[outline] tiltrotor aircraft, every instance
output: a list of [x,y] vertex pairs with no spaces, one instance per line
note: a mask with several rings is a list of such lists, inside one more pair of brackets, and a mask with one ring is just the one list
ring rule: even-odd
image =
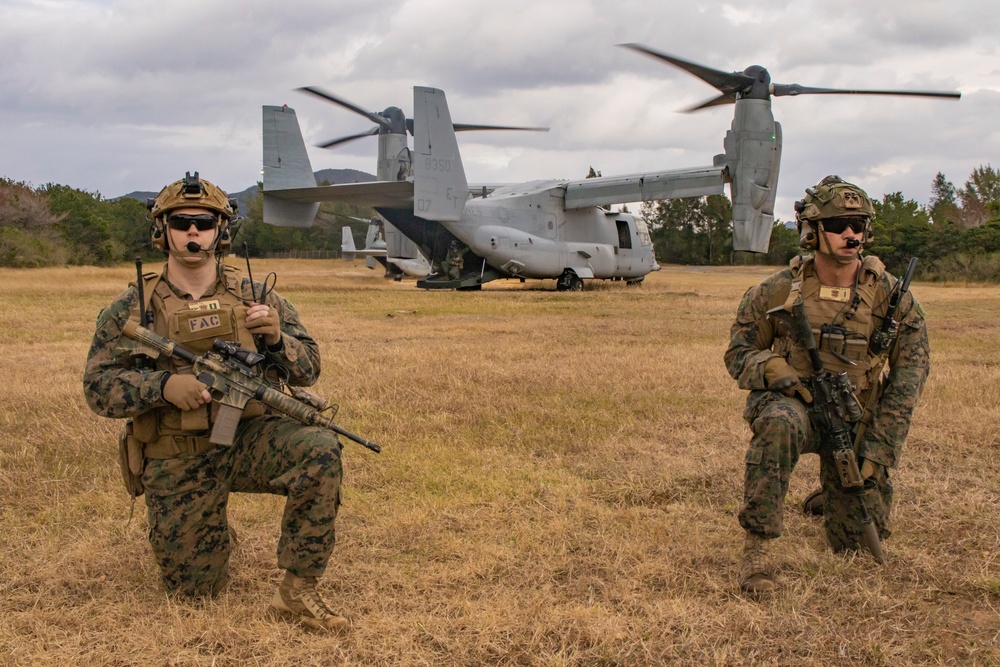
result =
[[[401,109],[392,105],[381,112],[366,110],[351,102],[315,87],[304,87],[299,90],[340,106],[364,117],[375,123],[375,127],[364,132],[337,138],[317,145],[321,148],[332,148],[348,142],[370,136],[378,136],[378,152],[376,178],[380,181],[394,181],[405,180],[412,176],[412,152],[408,145],[407,131],[412,135],[414,130],[413,119],[405,117]],[[415,244],[384,219],[373,220],[366,237],[366,247],[362,250],[349,250],[354,247],[353,238],[343,237],[342,251],[344,258],[353,261],[353,255],[366,255],[366,266],[374,269],[376,260],[385,268],[385,277],[400,280],[404,275],[422,278],[431,273],[430,265]],[[548,128],[455,123],[454,131],[510,130],[547,132]]]
[[380,217],[374,217],[369,221],[354,218],[369,223],[364,249],[356,249],[351,226],[342,227],[342,244],[341,248],[342,258],[347,261],[353,261],[358,256],[365,256],[368,268],[375,268],[376,261],[384,266],[386,276],[399,281],[404,275],[423,279],[431,273],[431,266],[410,241],[409,245],[413,247],[414,258],[401,256],[402,251],[398,250],[391,255],[388,251],[384,232],[385,224]]
[[622,279],[635,283],[657,268],[646,224],[628,214],[605,210],[599,205],[722,194],[728,182],[732,201],[734,250],[767,252],[772,225],[782,141],[780,125],[773,120],[770,97],[806,94],[852,94],[903,95],[959,98],[959,92],[844,90],[772,83],[766,69],[756,66],[729,73],[701,66],[636,44],[622,45],[684,69],[718,89],[721,94],[690,110],[734,102],[736,115],[724,139],[724,153],[716,155],[711,166],[590,179],[537,181],[513,185],[468,185],[443,90],[414,87],[412,175],[403,180],[387,179],[369,183],[316,186],[294,110],[287,107],[264,106],[264,221],[279,226],[311,226],[320,201],[342,201],[370,206],[419,247],[436,272],[416,284],[425,288],[478,289],[483,283],[500,278],[557,278],[557,289],[580,289],[583,278]]

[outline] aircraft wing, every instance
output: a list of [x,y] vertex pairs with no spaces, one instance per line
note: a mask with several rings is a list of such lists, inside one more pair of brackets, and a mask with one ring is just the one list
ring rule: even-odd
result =
[[722,194],[729,176],[725,165],[652,172],[630,175],[592,178],[566,182],[565,208],[570,209],[609,204]]
[[514,185],[514,183],[508,182],[502,183],[470,183],[469,186],[470,197],[479,197],[486,196],[493,193],[494,190]]
[[376,207],[413,208],[413,183],[409,181],[375,181],[377,182],[354,183],[307,187],[264,190],[265,198],[272,197],[279,200],[304,203],[311,202],[342,201],[346,203]]

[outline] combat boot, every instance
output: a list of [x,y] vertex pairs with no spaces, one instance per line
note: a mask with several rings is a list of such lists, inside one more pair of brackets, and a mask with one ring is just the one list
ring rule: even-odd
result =
[[741,560],[740,575],[740,588],[743,593],[755,599],[760,599],[768,596],[775,590],[776,586],[767,563],[766,543],[765,539],[747,531]]
[[816,489],[807,496],[803,503],[802,509],[804,514],[808,516],[823,516],[824,512],[825,492],[821,489]]
[[285,578],[274,594],[269,611],[272,616],[299,623],[313,630],[337,634],[346,633],[351,624],[349,620],[333,612],[327,605],[317,590],[315,578],[300,578],[286,570]]

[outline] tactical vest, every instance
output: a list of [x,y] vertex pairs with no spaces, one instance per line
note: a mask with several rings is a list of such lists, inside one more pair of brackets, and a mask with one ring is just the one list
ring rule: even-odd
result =
[[[887,303],[887,295],[882,287],[881,278],[885,270],[881,261],[872,255],[863,259],[856,286],[852,288],[826,287],[821,284],[815,272],[812,258],[795,257],[791,263],[792,280],[789,293],[776,295],[772,307],[784,303],[790,305],[800,296],[807,316],[810,323],[824,369],[833,373],[846,372],[855,388],[858,399],[864,405],[870,389],[876,386],[886,358],[871,353],[869,346],[871,336],[876,327],[875,318],[883,316]],[[775,320],[774,325],[775,337],[772,350],[781,356],[804,378],[812,374],[811,362],[805,350],[795,342],[788,324],[782,320]]]
[[[210,350],[215,339],[238,342],[243,348],[257,349],[252,335],[245,327],[246,307],[242,298],[242,273],[236,267],[224,266],[222,278],[214,295],[197,300],[189,300],[177,296],[160,274],[150,273],[144,275],[144,293],[147,297],[146,309],[152,314],[149,329],[199,355]],[[153,409],[134,418],[133,425],[135,438],[145,445],[144,450],[146,458],[168,458],[197,455],[213,447],[208,438],[219,404],[214,401],[195,410],[183,411],[171,405]],[[156,369],[178,374],[192,374],[191,366],[175,358],[160,354],[156,361]],[[249,401],[243,413],[243,417],[257,416],[264,413],[264,406],[256,401]],[[132,319],[139,321],[138,305],[132,312]]]

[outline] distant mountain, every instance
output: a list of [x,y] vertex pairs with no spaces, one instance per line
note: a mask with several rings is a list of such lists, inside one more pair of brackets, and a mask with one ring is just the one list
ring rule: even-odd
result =
[[[376,181],[376,177],[370,173],[353,169],[325,169],[314,172],[317,184],[338,184]],[[255,184],[239,192],[228,192],[229,196],[237,200],[238,207],[242,215],[246,214],[250,202],[257,194],[258,186]],[[145,203],[147,199],[156,197],[159,191],[133,191],[121,197],[136,199]]]
[[134,191],[117,198],[115,199],[128,198],[136,199],[140,201],[145,202],[147,198],[152,198],[156,196],[159,192],[145,191]]

